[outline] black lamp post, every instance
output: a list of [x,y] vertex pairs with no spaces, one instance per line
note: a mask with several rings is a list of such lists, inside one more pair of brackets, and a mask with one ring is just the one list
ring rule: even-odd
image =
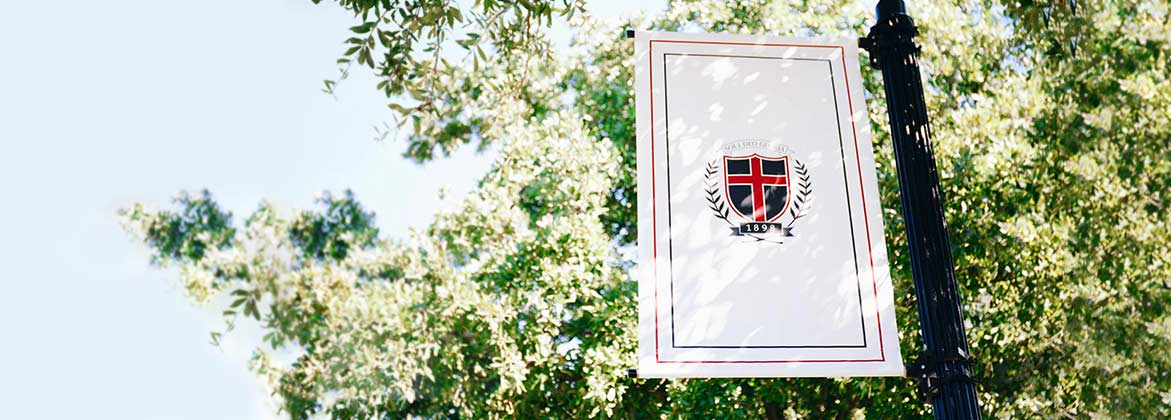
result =
[[877,22],[859,44],[870,53],[870,65],[882,71],[898,174],[903,217],[905,222],[920,322],[925,348],[920,357],[908,366],[908,375],[917,379],[920,393],[932,403],[935,419],[977,419],[981,417],[973,381],[961,305],[945,222],[942,195],[930,137],[930,129],[918,62],[918,48],[913,41],[917,30],[902,0],[880,0],[876,8]]

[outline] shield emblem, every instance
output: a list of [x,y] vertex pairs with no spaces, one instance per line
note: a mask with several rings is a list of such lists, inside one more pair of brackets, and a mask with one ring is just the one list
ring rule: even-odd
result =
[[786,212],[790,203],[789,164],[788,156],[776,157],[768,157],[757,154],[743,156],[724,156],[723,163],[725,178],[725,195],[731,209],[742,217],[755,222],[773,222]]

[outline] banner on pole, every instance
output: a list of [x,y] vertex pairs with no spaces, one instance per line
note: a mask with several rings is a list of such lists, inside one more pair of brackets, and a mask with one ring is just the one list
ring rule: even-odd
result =
[[639,246],[639,377],[903,376],[868,119],[859,68],[856,39],[789,38],[733,35],[638,32],[635,36]]

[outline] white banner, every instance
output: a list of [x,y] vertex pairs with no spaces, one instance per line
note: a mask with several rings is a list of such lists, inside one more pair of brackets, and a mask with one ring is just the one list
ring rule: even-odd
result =
[[870,133],[855,38],[831,39],[641,32],[635,36],[639,243],[639,377],[903,376]]

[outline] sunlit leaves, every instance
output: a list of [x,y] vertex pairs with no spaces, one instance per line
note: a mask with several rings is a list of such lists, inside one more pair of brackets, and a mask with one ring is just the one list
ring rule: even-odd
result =
[[378,230],[374,225],[374,215],[364,210],[355,198],[352,192],[347,190],[339,199],[327,193],[317,200],[326,208],[321,212],[304,211],[300,213],[293,222],[289,234],[293,245],[302,251],[305,258],[343,260],[351,250],[372,247],[378,237]]
[[[339,5],[355,14],[361,23],[350,28],[351,36],[344,41],[345,49],[338,61],[339,78],[325,81],[325,91],[332,94],[337,82],[348,76],[352,63],[364,67],[378,78],[377,88],[388,97],[395,121],[411,134],[412,144],[406,156],[425,161],[438,153],[446,154],[459,145],[481,139],[478,133],[483,117],[465,107],[467,90],[499,90],[512,94],[526,90],[526,73],[541,60],[552,56],[552,47],[544,32],[557,21],[565,21],[582,15],[584,6],[583,0],[494,1],[458,2],[450,0],[336,0]],[[485,67],[502,67],[511,71],[481,71]],[[456,86],[462,86],[464,91],[452,90]]]
[[221,209],[217,202],[212,200],[209,192],[205,190],[197,194],[181,193],[173,200],[180,210],[176,212],[168,211],[148,212],[140,205],[121,212],[124,217],[135,221],[143,232],[146,240],[153,250],[152,260],[159,263],[171,261],[182,262],[189,262],[201,260],[209,250],[229,245],[236,233],[235,228],[231,226],[231,214]]

